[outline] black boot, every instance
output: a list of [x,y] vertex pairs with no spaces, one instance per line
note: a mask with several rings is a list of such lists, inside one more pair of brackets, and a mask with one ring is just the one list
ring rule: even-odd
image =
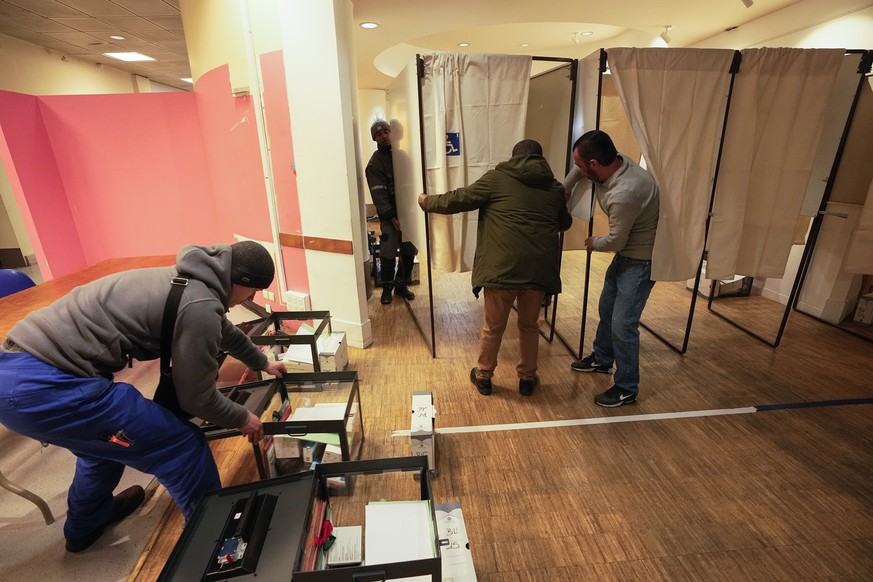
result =
[[409,301],[413,300],[415,297],[414,293],[409,290],[406,285],[397,285],[394,291],[394,294],[405,299]]
[[137,485],[129,488],[114,496],[113,501],[113,511],[109,521],[96,529],[90,534],[77,538],[66,539],[65,544],[65,549],[69,552],[74,553],[82,551],[91,546],[103,533],[106,527],[122,520],[135,511],[143,502],[145,498],[145,494],[143,488]]
[[382,295],[380,300],[381,304],[386,305],[392,303],[392,298],[391,294],[392,290],[392,286],[387,284],[383,286]]

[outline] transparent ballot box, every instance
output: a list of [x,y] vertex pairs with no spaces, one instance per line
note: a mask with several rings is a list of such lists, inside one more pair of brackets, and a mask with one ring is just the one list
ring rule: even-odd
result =
[[[230,580],[241,581],[350,582],[406,579],[434,582],[441,581],[440,545],[426,460],[423,456],[323,464],[316,466],[314,470],[214,491],[203,498],[182,533],[158,580],[182,582]],[[339,497],[333,496],[328,483],[332,477],[354,474],[358,483],[354,495]]]
[[[266,317],[243,324],[251,340],[263,349],[272,351],[277,360],[282,360],[290,371],[303,372],[311,371],[316,372],[341,370],[347,362],[347,354],[344,361],[336,353],[345,339],[344,334],[334,334],[332,330],[329,311],[288,311],[286,312],[274,312]],[[341,360],[338,367],[336,359]],[[343,344],[342,349],[347,349]],[[326,351],[332,352],[326,355]]]
[[[343,372],[290,373],[276,379],[277,387],[270,404],[261,416],[264,423],[263,463],[264,473],[271,477],[307,470],[315,463],[329,463],[353,460],[360,457],[364,436],[359,385],[356,371]],[[338,489],[348,484],[339,478],[330,482]]]

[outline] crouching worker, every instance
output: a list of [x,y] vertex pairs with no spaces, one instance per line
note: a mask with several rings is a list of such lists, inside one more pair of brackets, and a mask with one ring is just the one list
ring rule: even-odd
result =
[[[186,419],[191,415],[223,427],[236,428],[253,443],[264,437],[261,419],[222,395],[216,388],[219,351],[228,352],[250,368],[280,377],[286,370],[281,362],[272,362],[225,316],[228,309],[252,298],[257,290],[269,287],[275,274],[271,254],[256,242],[246,241],[231,245],[187,246],[179,250],[176,266],[132,270],[114,274],[77,288],[50,305],[32,313],[15,325],[0,348],[0,422],[11,430],[34,439],[68,449],[77,457],[75,474],[67,495],[68,510],[64,533],[68,552],[84,551],[102,535],[106,527],[127,517],[144,502],[144,490],[137,485],[112,496],[126,465],[155,476],[171,495],[187,521],[204,493],[221,487],[217,468],[201,429]],[[178,305],[171,345],[173,382],[180,415],[143,396],[133,385],[113,381],[113,374],[133,360],[154,360],[161,355],[162,317],[174,277],[178,284],[180,276],[188,279]]]

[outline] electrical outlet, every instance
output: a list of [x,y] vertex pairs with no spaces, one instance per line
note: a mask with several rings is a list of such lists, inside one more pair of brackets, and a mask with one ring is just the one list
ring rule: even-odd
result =
[[286,291],[284,294],[285,303],[286,303],[289,311],[311,311],[310,302],[310,298],[308,294],[292,291]]

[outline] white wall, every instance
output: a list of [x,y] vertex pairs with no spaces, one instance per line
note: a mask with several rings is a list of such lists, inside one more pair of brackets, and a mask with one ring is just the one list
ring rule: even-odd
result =
[[302,227],[307,236],[353,241],[353,255],[305,250],[313,310],[331,310],[333,328],[346,331],[350,347],[365,347],[372,343],[372,331],[367,311],[364,267],[366,243],[363,210],[358,188],[358,155],[356,147],[358,117],[352,36],[353,28],[351,0],[318,1],[291,0],[279,3],[279,12],[282,28],[283,49]]
[[135,93],[135,86],[131,74],[104,64],[98,67],[96,63],[86,61],[0,34],[0,90],[4,90],[33,95],[91,94]]
[[[803,0],[793,5],[753,21],[734,30],[717,35],[691,46],[699,48],[732,48],[737,49],[758,47],[831,48],[864,49],[873,47],[873,8],[868,0]],[[817,18],[817,24],[794,24],[810,22],[810,18]]]

